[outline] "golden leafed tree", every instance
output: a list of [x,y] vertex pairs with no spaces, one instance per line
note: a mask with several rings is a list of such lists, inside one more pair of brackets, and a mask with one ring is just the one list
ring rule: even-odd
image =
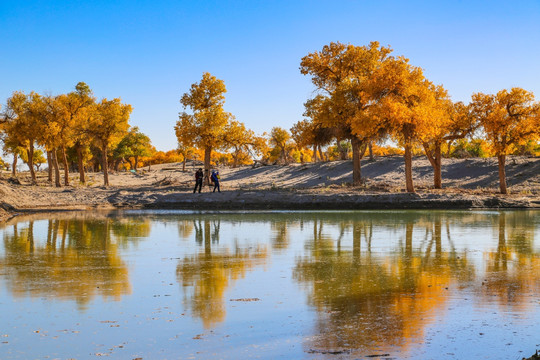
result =
[[230,121],[225,130],[224,137],[224,146],[232,149],[233,167],[237,167],[242,157],[246,158],[248,156],[255,157],[254,152],[258,152],[257,145],[258,143],[257,138],[258,138],[252,130],[246,128],[244,124],[235,120]]
[[300,69],[303,75],[310,75],[313,83],[323,96],[320,100],[322,105],[316,108],[318,112],[317,117],[327,128],[335,129],[335,134],[338,139],[351,139],[353,158],[353,184],[361,184],[361,172],[360,161],[366,149],[368,143],[381,136],[378,124],[371,121],[367,114],[374,101],[369,88],[373,72],[385,62],[391,52],[391,48],[381,47],[378,42],[372,42],[367,46],[357,46],[344,44],[337,42],[324,46],[321,51],[309,54],[302,59]]
[[65,108],[58,97],[52,96],[45,96],[41,98],[43,106],[40,110],[39,115],[39,121],[43,130],[39,139],[40,144],[45,148],[47,155],[49,170],[49,181],[52,182],[53,172],[54,172],[55,187],[61,187],[60,171],[58,161],[58,151],[62,143],[62,136],[58,136],[62,129],[61,129],[60,125],[66,117]]
[[[307,137],[302,143],[313,146],[313,161],[317,163],[318,155],[323,162],[324,156],[322,151],[322,147],[329,144],[333,138],[350,138],[350,128],[339,121],[341,117],[336,113],[331,97],[320,94],[309,100],[304,104],[305,110],[303,115],[306,116],[308,123],[298,123],[299,128],[294,129],[293,137],[299,137],[294,134],[301,130],[303,136]],[[360,177],[360,169],[358,168],[354,175],[353,177]]]
[[406,187],[408,192],[414,192],[412,169],[412,151],[414,144],[420,142],[422,136],[430,132],[432,123],[443,116],[444,107],[439,106],[436,95],[436,87],[424,78],[422,70],[409,64],[408,59],[401,57],[386,62],[374,72],[372,79],[373,83],[372,91],[378,99],[376,106],[372,107],[371,114],[379,124],[383,124],[394,140],[404,147]]
[[90,87],[85,82],[79,82],[75,87],[75,91],[68,94],[69,101],[71,110],[70,114],[73,118],[74,127],[72,131],[72,141],[75,148],[78,163],[79,177],[80,184],[85,184],[85,152],[88,152],[90,142],[91,142],[87,129],[89,125],[89,121],[92,117],[93,113],[96,109],[96,100]]
[[430,87],[434,93],[434,97],[432,105],[435,107],[434,112],[436,118],[432,118],[432,121],[427,123],[428,126],[418,135],[428,159],[434,170],[434,188],[438,189],[442,189],[442,144],[446,142],[451,142],[455,140],[464,138],[474,133],[478,126],[478,122],[470,114],[469,107],[460,102],[454,103],[448,98],[447,93],[441,86]]
[[186,164],[187,160],[191,158],[194,154],[195,150],[190,143],[185,143],[180,141],[180,139],[179,138],[178,145],[176,152],[180,155],[182,156],[182,171],[186,172]]
[[27,95],[22,92],[15,91],[7,101],[7,105],[4,114],[3,133],[4,131],[4,140],[14,149],[21,147],[25,149],[27,162],[30,171],[32,184],[37,184],[36,176],[33,165],[34,161],[34,152],[37,141],[42,133],[41,127],[37,117],[38,109],[40,105],[40,95],[34,92]]
[[471,104],[472,112],[481,124],[485,134],[486,139],[490,144],[498,160],[498,167],[500,186],[500,192],[507,195],[507,188],[505,167],[506,155],[512,151],[515,146],[523,144],[530,140],[536,140],[540,135],[540,104],[535,101],[533,93],[520,88],[512,88],[510,91],[506,90],[501,90],[495,95],[488,95],[481,93],[473,94]]
[[285,129],[278,127],[273,127],[269,136],[269,144],[273,147],[270,152],[272,157],[277,159],[278,163],[286,164],[290,163],[292,159],[291,151],[293,150],[294,146],[290,133]]
[[102,161],[102,168],[104,176],[104,186],[109,186],[108,169],[108,152],[109,148],[113,148],[123,137],[126,134],[129,127],[129,118],[132,111],[132,106],[128,104],[122,104],[120,98],[116,98],[112,100],[102,99],[96,106],[92,116],[89,122],[87,131],[92,137],[101,151]]
[[[314,127],[312,122],[306,119],[304,119],[294,124],[290,129],[292,137],[297,147],[297,149],[300,153],[300,159],[301,163],[304,163],[304,158],[303,149],[311,146],[315,146],[314,135]],[[315,154],[316,149],[314,149]]]
[[69,184],[69,168],[66,150],[74,144],[74,130],[76,126],[77,114],[81,109],[82,106],[78,100],[78,98],[72,94],[64,94],[57,96],[54,102],[54,106],[59,107],[58,111],[59,115],[54,117],[54,121],[57,129],[56,136],[57,145],[62,157],[64,172],[64,183],[67,187]]
[[59,171],[57,152],[62,156],[64,172],[64,182],[66,186],[69,185],[69,168],[66,151],[73,143],[75,120],[73,114],[74,110],[73,105],[68,96],[64,94],[56,96],[42,96],[35,93],[29,104],[29,109],[36,124],[41,130],[37,138],[37,142],[46,149],[49,165],[49,180],[52,180],[52,172],[54,169],[56,186],[60,186]]
[[180,113],[178,122],[175,127],[175,131],[180,144],[188,145],[192,144],[197,147],[204,150],[204,164],[206,181],[208,181],[210,166],[211,153],[213,149],[220,148],[223,144],[223,140],[227,125],[232,118],[231,114],[224,111],[223,107],[225,100],[225,96],[226,88],[223,80],[218,79],[209,73],[205,72],[200,82],[192,84],[190,90],[182,96],[180,103],[183,105],[184,109],[189,108],[191,113],[184,112]]

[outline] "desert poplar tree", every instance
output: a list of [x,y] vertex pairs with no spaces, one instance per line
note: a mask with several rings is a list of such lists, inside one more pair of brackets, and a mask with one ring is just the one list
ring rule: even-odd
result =
[[[311,76],[311,80],[323,97],[320,99],[323,103],[319,109],[327,112],[322,118],[327,128],[334,128],[336,136],[342,139],[346,138],[351,140],[353,156],[353,184],[359,185],[361,181],[361,172],[360,161],[364,154],[368,143],[381,135],[379,129],[376,124],[369,121],[368,110],[374,102],[368,87],[373,73],[388,57],[392,49],[380,46],[378,42],[372,42],[367,46],[356,46],[337,42],[324,46],[321,51],[311,53],[302,58],[300,69],[302,74]],[[353,123],[362,120],[362,126],[356,126],[353,130]]]
[[58,135],[61,130],[59,124],[66,118],[65,109],[58,96],[49,95],[41,97],[42,103],[39,114],[39,121],[41,125],[42,131],[39,137],[39,142],[46,149],[49,166],[49,181],[52,181],[53,173],[56,188],[61,186],[60,171],[58,160],[58,151],[62,141],[62,137]]
[[530,140],[536,140],[540,135],[540,104],[535,101],[533,93],[520,88],[513,88],[510,90],[501,90],[495,95],[488,95],[481,93],[473,94],[471,105],[473,115],[478,119],[484,131],[486,139],[489,143],[497,157],[500,188],[501,194],[508,194],[505,168],[506,156],[518,145],[523,144]]
[[[297,147],[297,150],[300,151],[300,159],[301,163],[304,163],[304,156],[302,150],[310,146],[315,146],[314,126],[313,122],[305,119],[294,124],[290,129],[291,135]],[[316,152],[316,148],[314,152]]]
[[149,137],[140,131],[138,127],[132,127],[126,135],[122,139],[118,144],[115,151],[119,157],[124,157],[129,159],[133,157],[133,163],[130,162],[131,168],[136,171],[138,167],[139,159],[141,157],[151,156],[154,150]]
[[[349,126],[340,121],[341,116],[338,116],[332,101],[330,97],[319,94],[313,98],[308,100],[304,105],[305,109],[304,114],[310,124],[309,128],[306,128],[307,132],[305,134],[312,143],[313,149],[313,159],[316,163],[318,156],[323,162],[325,159],[322,151],[322,147],[329,144],[333,138],[341,137],[352,138]],[[359,166],[359,159],[362,157],[358,157],[357,162],[353,162],[353,180],[362,178]]]
[[190,90],[182,95],[180,102],[186,110],[188,107],[192,113],[183,112],[179,114],[179,119],[175,127],[175,131],[180,144],[192,144],[197,147],[204,150],[204,158],[205,180],[207,184],[209,180],[210,162],[212,150],[219,148],[223,145],[223,140],[227,125],[232,117],[230,113],[224,111],[223,107],[225,100],[226,87],[223,80],[218,79],[205,71],[200,82],[192,84]]
[[[394,140],[404,147],[405,172],[406,188],[407,192],[415,192],[414,188],[412,170],[412,154],[413,146],[419,143],[422,134],[426,134],[430,129],[431,123],[441,118],[443,109],[438,104],[436,100],[435,86],[425,78],[421,69],[409,64],[408,59],[400,57],[386,62],[374,72],[372,79],[373,83],[372,91],[377,101],[376,105],[371,110],[371,115],[379,124],[383,124]],[[355,125],[359,127],[360,123]]]
[[249,156],[254,157],[254,153],[258,152],[259,137],[251,130],[246,128],[243,123],[235,120],[231,120],[225,129],[224,140],[224,146],[232,150],[233,165],[234,169],[238,166],[241,158],[245,159],[249,159]]
[[64,185],[69,186],[69,168],[66,150],[74,144],[74,134],[73,130],[75,129],[77,116],[80,111],[82,106],[78,100],[77,97],[72,94],[62,94],[57,96],[54,103],[61,108],[60,110],[61,116],[56,117],[55,119],[57,130],[56,135],[59,149],[61,154],[64,171]]
[[272,155],[277,158],[279,163],[285,164],[289,164],[292,160],[291,152],[294,148],[293,141],[291,135],[287,130],[280,127],[273,127],[269,135],[269,144],[273,147],[272,151]]
[[89,123],[87,131],[92,137],[100,149],[102,158],[101,164],[104,177],[104,186],[109,186],[108,167],[108,152],[109,148],[114,147],[122,138],[126,134],[129,127],[129,118],[132,111],[132,106],[128,104],[122,104],[120,98],[116,98],[112,100],[103,99],[97,104]]
[[5,110],[3,129],[10,143],[16,147],[24,147],[27,153],[26,157],[31,177],[32,184],[37,184],[37,180],[33,164],[35,147],[38,139],[41,133],[41,129],[37,120],[37,111],[35,107],[38,103],[40,95],[34,92],[27,95],[22,92],[15,91],[7,101],[6,112]]
[[74,112],[72,113],[74,117],[74,127],[72,133],[73,139],[73,146],[75,147],[77,158],[79,174],[79,181],[82,185],[86,183],[85,170],[85,153],[88,151],[91,140],[87,130],[94,111],[96,110],[96,100],[90,87],[85,82],[78,82],[75,87],[75,91],[68,94],[70,101],[73,105]]
[[425,153],[434,171],[434,188],[438,189],[442,189],[442,147],[443,143],[461,139],[471,135],[476,131],[479,123],[470,114],[469,107],[461,102],[453,103],[448,97],[445,90],[441,86],[431,87],[435,94],[433,105],[438,108],[435,113],[437,117],[427,124],[425,131],[419,134],[419,138]]

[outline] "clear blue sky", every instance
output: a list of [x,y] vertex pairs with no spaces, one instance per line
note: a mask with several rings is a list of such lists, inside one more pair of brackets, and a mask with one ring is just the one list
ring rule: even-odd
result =
[[289,128],[302,117],[304,102],[314,94],[310,79],[300,74],[299,64],[302,57],[333,41],[363,45],[375,40],[394,48],[394,54],[409,57],[413,65],[422,67],[430,80],[447,88],[454,99],[468,102],[473,92],[492,93],[502,89],[518,86],[534,92],[540,100],[540,1],[422,1],[348,0],[182,1],[178,0],[126,1],[38,1],[0,0],[0,99],[2,103],[16,90],[55,94],[71,91],[77,82],[85,81],[99,98],[119,97],[134,107],[130,123],[149,135],[158,150],[169,150],[177,147],[173,127],[181,110],[180,97],[206,71],[225,81],[227,88],[225,108],[257,133],[268,131],[274,126]]

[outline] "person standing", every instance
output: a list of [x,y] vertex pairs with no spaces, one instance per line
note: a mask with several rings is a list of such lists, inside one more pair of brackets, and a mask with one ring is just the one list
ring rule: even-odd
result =
[[202,168],[199,168],[195,174],[195,187],[193,191],[193,193],[196,193],[198,187],[198,192],[200,193],[202,188],[203,180],[203,173]]
[[213,192],[215,192],[217,187],[218,192],[220,192],[220,179],[219,172],[217,171],[212,171],[211,178],[212,182],[214,183],[214,187]]

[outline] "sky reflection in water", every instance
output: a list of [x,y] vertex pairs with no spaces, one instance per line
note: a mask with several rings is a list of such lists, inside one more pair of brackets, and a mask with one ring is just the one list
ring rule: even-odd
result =
[[0,352],[2,359],[53,358],[92,358],[106,355],[116,358],[170,359],[187,358],[307,358],[358,358],[387,354],[386,358],[493,358],[510,359],[530,356],[539,345],[540,289],[540,211],[471,212],[417,211],[226,213],[205,214],[167,211],[153,212],[135,211],[124,213],[38,215],[22,217],[3,226],[0,253]]

